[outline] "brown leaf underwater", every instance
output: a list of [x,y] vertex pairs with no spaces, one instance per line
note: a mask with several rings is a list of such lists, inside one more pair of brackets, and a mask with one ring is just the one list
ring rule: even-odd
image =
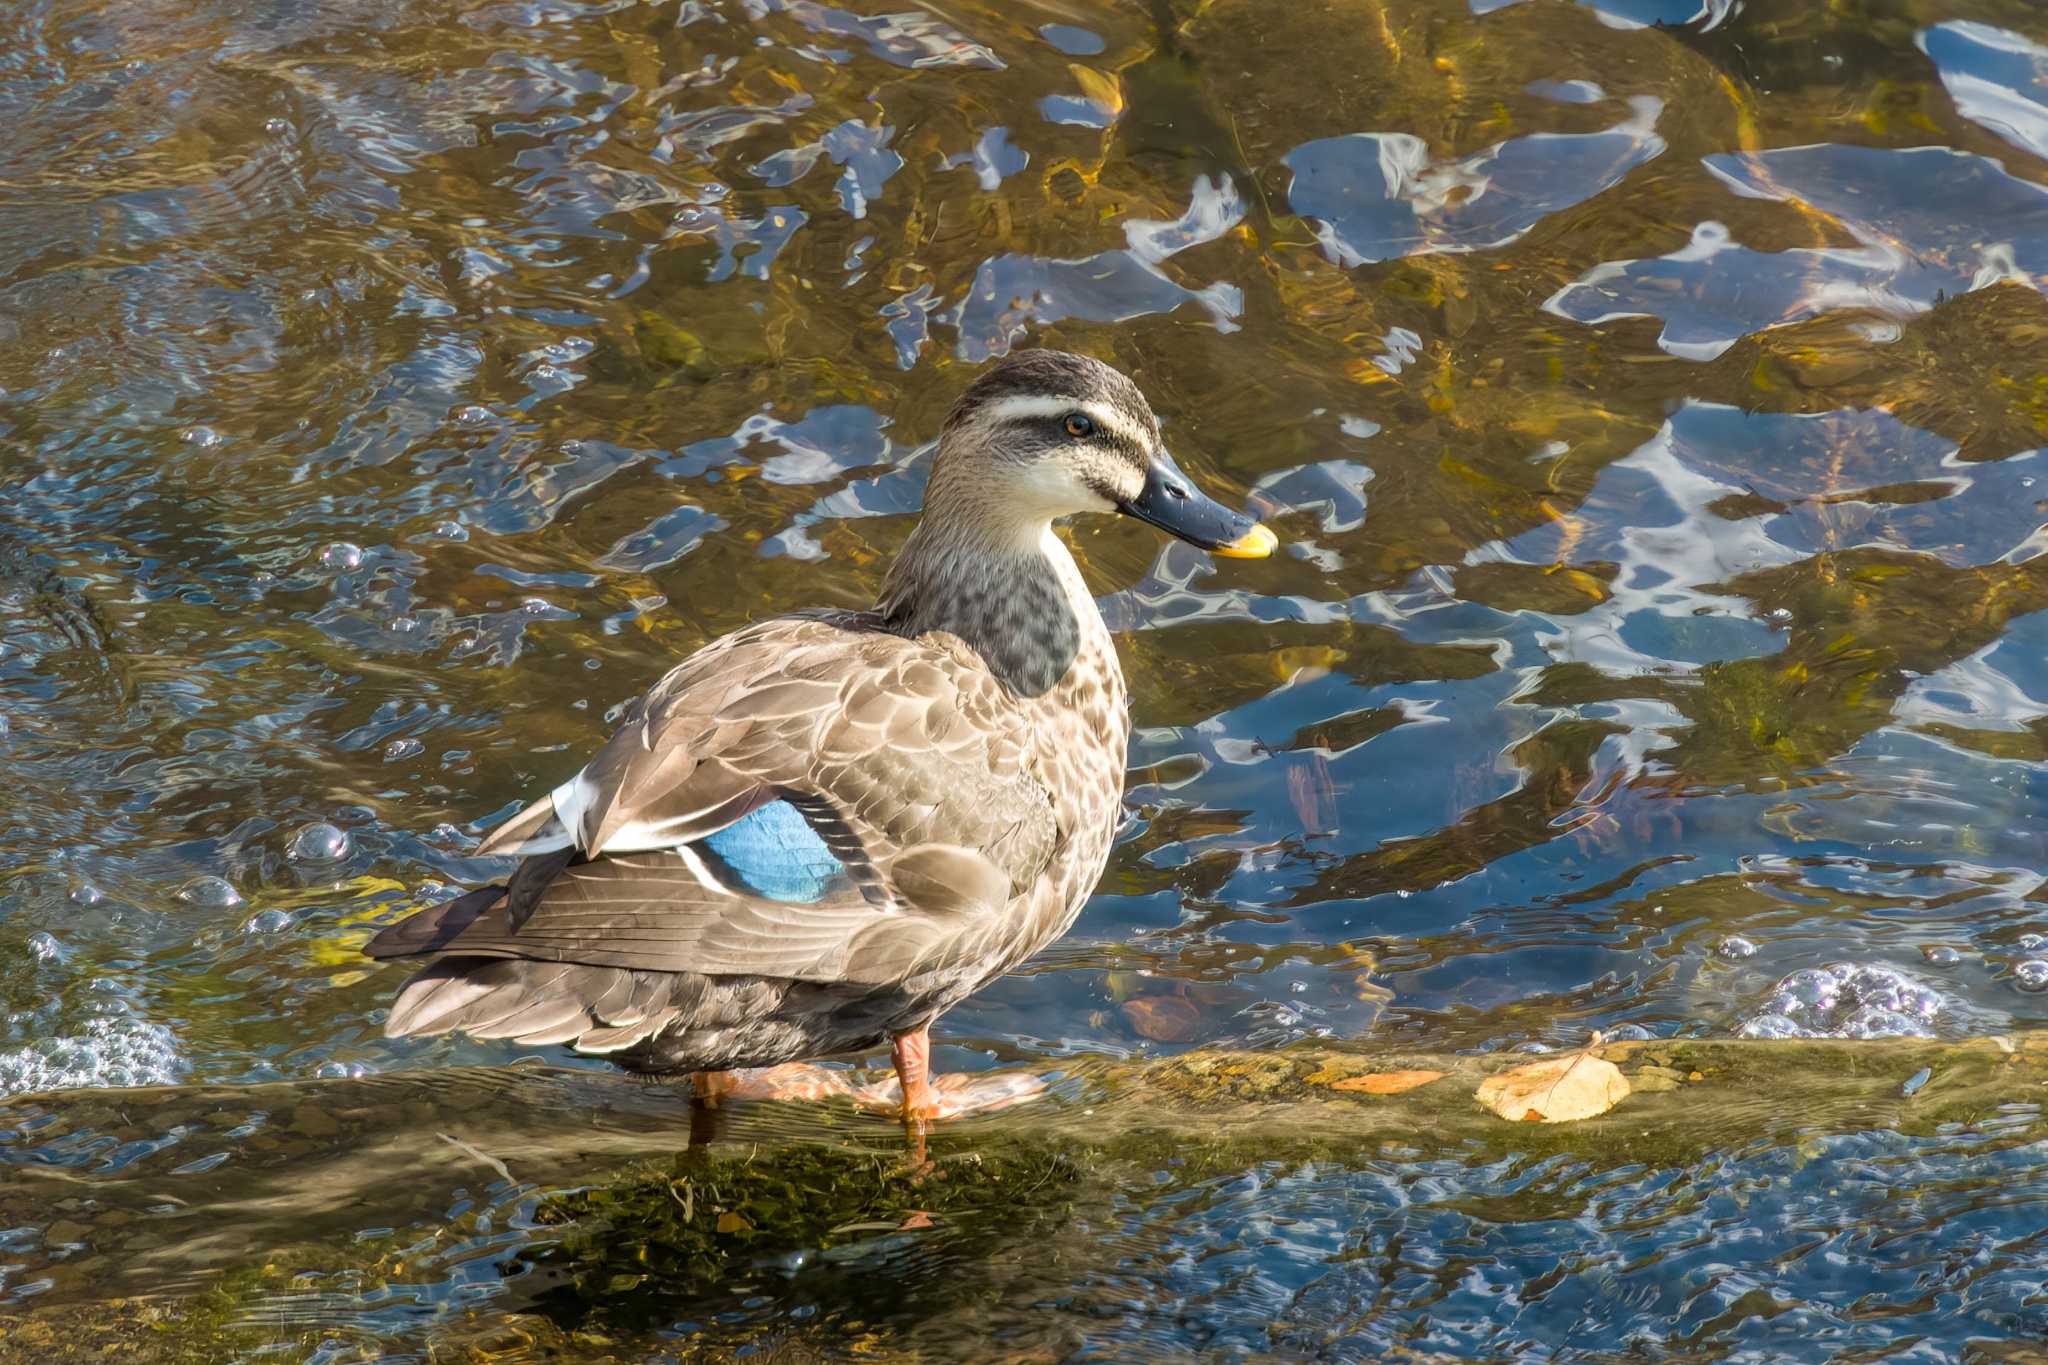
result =
[[1397,1094],[1423,1086],[1444,1076],[1446,1072],[1433,1070],[1399,1070],[1349,1077],[1336,1081],[1330,1087],[1335,1090],[1380,1095]]
[[1495,1113],[1511,1121],[1570,1122],[1593,1117],[1607,1111],[1632,1091],[1628,1080],[1615,1065],[1596,1056],[1588,1049],[1565,1055],[1549,1057],[1492,1075],[1479,1085],[1475,1097]]
[[1193,1001],[1181,996],[1143,996],[1124,1001],[1120,1009],[1133,1030],[1147,1039],[1164,1042],[1180,1042],[1192,1039],[1199,1030],[1202,1018],[1200,1009]]

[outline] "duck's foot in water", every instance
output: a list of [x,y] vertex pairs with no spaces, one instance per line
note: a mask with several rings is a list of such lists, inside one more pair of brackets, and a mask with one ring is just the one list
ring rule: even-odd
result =
[[946,1075],[934,1078],[929,1075],[929,1025],[894,1038],[891,1053],[896,1077],[853,1090],[856,1104],[900,1116],[908,1124],[1006,1108],[1044,1092],[1045,1083],[1025,1073],[1010,1073],[991,1076]]
[[924,1080],[923,1102],[905,1115],[899,1078],[892,1077],[857,1085],[849,1072],[803,1063],[790,1063],[772,1067],[723,1072],[691,1073],[693,1093],[705,1108],[716,1109],[729,1102],[762,1100],[812,1102],[846,1096],[864,1110],[917,1119],[946,1119],[974,1113],[994,1112],[1034,1098],[1048,1089],[1043,1081],[1027,1073],[1004,1073],[993,1075],[950,1074]]
[[813,1101],[851,1094],[856,1089],[845,1072],[805,1063],[790,1063],[770,1067],[721,1072],[696,1072],[691,1075],[693,1092],[706,1107],[715,1108],[728,1101],[770,1100]]
[[906,1114],[902,1100],[902,1087],[895,1077],[851,1088],[852,1099],[863,1109],[911,1119],[944,1120],[971,1114],[995,1112],[1034,1099],[1048,1090],[1046,1083],[1034,1075],[1019,1072],[984,1075],[958,1073],[929,1078],[923,1089],[924,1101]]

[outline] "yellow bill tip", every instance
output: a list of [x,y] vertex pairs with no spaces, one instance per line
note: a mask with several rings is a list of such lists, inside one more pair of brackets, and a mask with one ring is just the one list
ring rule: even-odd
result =
[[1227,557],[1240,558],[1262,558],[1271,554],[1278,544],[1278,538],[1271,530],[1262,524],[1254,523],[1250,530],[1237,539],[1216,548],[1213,553]]

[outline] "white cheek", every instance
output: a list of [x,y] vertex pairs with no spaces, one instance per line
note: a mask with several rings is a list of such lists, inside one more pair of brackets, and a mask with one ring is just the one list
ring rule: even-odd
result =
[[1035,516],[1050,518],[1081,512],[1114,510],[1114,504],[1086,484],[1069,468],[1050,460],[1039,460],[1023,468],[1007,490],[1019,507]]

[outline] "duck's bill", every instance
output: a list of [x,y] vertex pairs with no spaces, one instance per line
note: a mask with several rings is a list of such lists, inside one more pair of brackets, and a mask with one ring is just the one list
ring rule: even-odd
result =
[[1121,511],[1183,540],[1217,554],[1230,557],[1257,558],[1270,554],[1279,542],[1273,532],[1250,517],[1230,509],[1202,494],[1169,458],[1161,457],[1149,465],[1146,482],[1138,495],[1120,505]]

